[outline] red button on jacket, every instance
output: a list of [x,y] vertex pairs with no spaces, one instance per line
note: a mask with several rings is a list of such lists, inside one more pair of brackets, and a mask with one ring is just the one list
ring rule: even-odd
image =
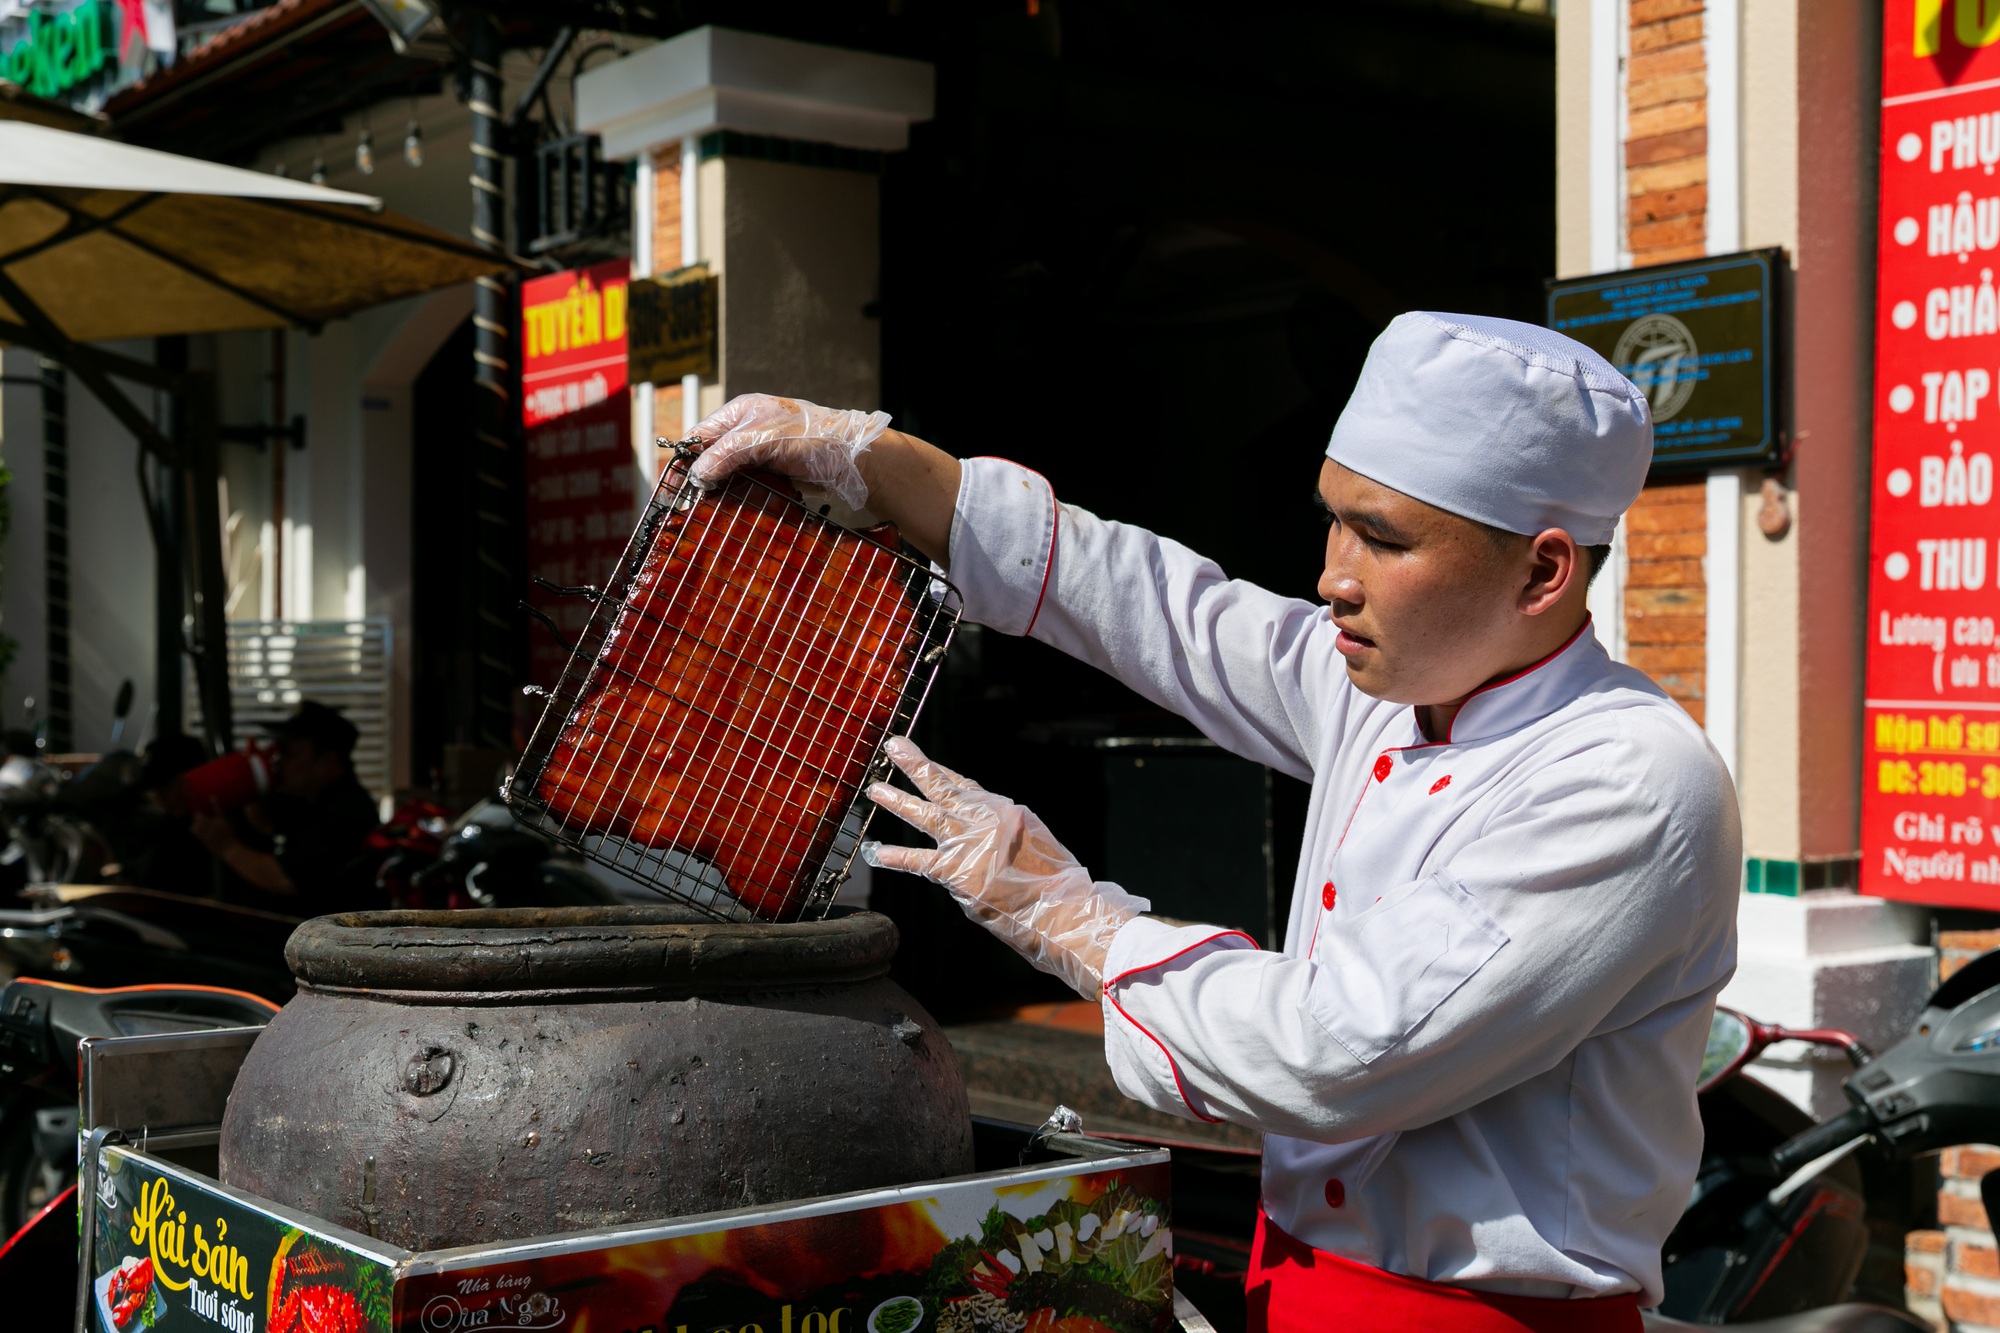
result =
[[1379,757],[1374,766],[1373,775],[1378,782],[1385,780],[1393,769],[1393,760],[1386,754]]
[[1323,886],[1322,897],[1323,909],[1331,911],[1335,905],[1336,899],[1336,890],[1333,882],[1329,881]]

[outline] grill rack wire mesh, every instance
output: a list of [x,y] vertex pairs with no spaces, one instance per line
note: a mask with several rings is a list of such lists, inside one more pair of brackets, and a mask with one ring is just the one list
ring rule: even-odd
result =
[[[812,919],[824,916],[850,871],[876,809],[865,788],[890,774],[886,739],[908,732],[939,670],[960,616],[960,593],[928,564],[828,520],[785,489],[751,473],[738,473],[716,492],[704,492],[687,477],[697,446],[682,441],[660,478],[606,587],[591,591],[593,609],[503,795],[518,820],[597,862],[719,920]],[[603,737],[587,755],[580,740]],[[639,822],[665,808],[641,835]]]

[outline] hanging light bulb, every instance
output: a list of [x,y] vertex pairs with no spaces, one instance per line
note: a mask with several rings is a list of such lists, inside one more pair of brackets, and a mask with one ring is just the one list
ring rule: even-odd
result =
[[375,169],[375,162],[372,144],[372,135],[369,129],[364,127],[360,133],[355,152],[355,166],[362,175],[372,175]]
[[423,147],[421,126],[413,118],[409,124],[403,143],[403,156],[408,166],[414,168],[421,167],[423,163]]

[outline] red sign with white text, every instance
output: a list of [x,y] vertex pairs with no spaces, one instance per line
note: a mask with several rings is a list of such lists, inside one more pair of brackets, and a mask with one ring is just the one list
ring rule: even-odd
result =
[[2000,5],[1988,0],[1885,0],[1877,321],[1860,888],[1866,893],[1938,905],[2000,908],[2000,647],[1994,460],[2000,445],[2000,135]]
[[[527,281],[522,286],[522,377],[529,572],[565,587],[603,583],[624,547],[633,521],[635,481],[631,439],[631,409],[626,367],[626,299],[630,263],[623,259]],[[553,618],[571,643],[580,634],[591,606],[584,598],[562,598],[532,587],[528,600]],[[566,660],[565,649],[539,628],[531,635],[530,676],[537,685],[552,686]]]

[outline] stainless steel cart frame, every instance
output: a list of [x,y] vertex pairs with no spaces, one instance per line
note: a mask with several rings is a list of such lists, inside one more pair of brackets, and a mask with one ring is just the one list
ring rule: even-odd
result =
[[[699,1288],[700,1333],[723,1327],[738,1333],[1021,1333],[1032,1321],[1018,1311],[1027,1285],[1045,1293],[1076,1250],[1092,1246],[1094,1273],[1115,1261],[1137,1276],[1114,1293],[1083,1292],[1080,1260],[1062,1299],[1124,1312],[1124,1328],[1169,1329],[1178,1311],[1189,1329],[1206,1323],[1172,1292],[1167,1151],[1058,1132],[1033,1141],[1040,1160],[937,1181],[564,1234],[416,1253],[227,1186],[188,1163],[215,1146],[236,1070],[261,1028],[91,1040],[81,1043],[81,1228],[84,1246],[77,1287],[76,1333],[130,1333],[222,1328],[229,1333],[303,1333],[327,1326],[377,1333],[443,1333],[488,1326],[559,1330],[588,1309],[591,1326],[678,1333],[689,1325],[676,1307]],[[1042,1328],[1064,1330],[1051,1309],[1034,1315]],[[121,1273],[137,1290],[114,1305]],[[359,1210],[373,1222],[366,1186]]]

